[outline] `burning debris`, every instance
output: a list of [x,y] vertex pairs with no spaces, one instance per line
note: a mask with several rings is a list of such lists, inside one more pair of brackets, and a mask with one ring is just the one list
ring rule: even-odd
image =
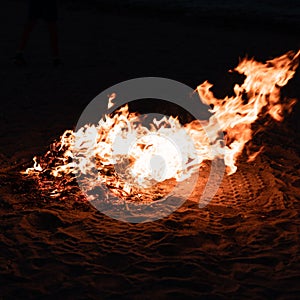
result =
[[[65,131],[60,140],[52,144],[49,151],[42,157],[34,157],[34,167],[26,169],[25,174],[36,177],[41,189],[47,189],[52,185],[52,197],[61,196],[76,178],[81,178],[86,188],[92,190],[106,186],[115,195],[123,199],[140,200],[145,198],[153,200],[154,195],[162,195],[169,192],[177,182],[183,181],[191,177],[205,161],[212,161],[216,159],[223,159],[227,168],[227,174],[234,174],[237,169],[236,163],[245,146],[252,138],[255,133],[252,128],[252,124],[259,118],[269,115],[276,121],[282,121],[285,112],[290,112],[296,101],[295,99],[281,99],[280,90],[293,76],[299,62],[300,50],[296,53],[290,52],[265,63],[258,62],[253,59],[243,59],[234,70],[247,76],[242,84],[234,86],[234,96],[217,99],[211,91],[212,84],[205,82],[196,88],[202,102],[210,106],[211,117],[206,121],[196,120],[182,126],[176,117],[164,117],[159,120],[154,118],[149,126],[143,125],[143,116],[129,111],[126,105],[117,110],[113,114],[103,116],[97,125],[86,125],[75,132],[71,130]],[[109,97],[108,108],[112,107],[116,95],[112,93]],[[258,152],[251,155],[249,159],[254,159]],[[169,182],[168,189],[163,182]]]

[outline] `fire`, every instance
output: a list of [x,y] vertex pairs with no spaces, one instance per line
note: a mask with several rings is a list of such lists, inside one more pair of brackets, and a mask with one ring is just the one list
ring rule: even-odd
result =
[[[228,175],[233,174],[237,169],[237,160],[243,151],[245,144],[252,140],[253,134],[252,124],[259,118],[269,115],[276,121],[282,121],[284,112],[290,112],[296,101],[295,99],[281,99],[280,90],[293,76],[299,62],[300,50],[296,53],[290,52],[265,63],[258,62],[253,59],[243,59],[234,70],[245,75],[245,80],[241,85],[235,84],[234,89],[234,96],[217,99],[211,91],[212,84],[206,81],[197,87],[196,91],[199,95],[202,102],[210,106],[211,116],[208,121],[196,121],[183,125],[174,117],[164,117],[159,120],[155,118],[147,126],[143,123],[146,117],[128,111],[128,106],[123,106],[111,115],[106,115],[102,117],[97,125],[86,125],[77,131],[68,130],[64,132],[59,141],[52,144],[50,150],[42,157],[34,159],[34,166],[23,173],[37,177],[41,185],[45,187],[45,178],[55,185],[52,196],[61,195],[65,188],[66,184],[74,180],[74,176],[85,178],[84,183],[90,190],[105,184],[116,195],[122,198],[130,198],[140,199],[143,194],[151,194],[151,188],[155,187],[159,188],[159,184],[165,181],[182,181],[190,177],[207,160],[211,161],[218,158],[224,159]],[[112,107],[116,94],[109,95],[108,108]],[[261,150],[249,156],[249,161],[254,160]],[[96,180],[89,180],[88,174],[96,174]],[[220,137],[224,133],[225,141]]]
[[294,74],[299,62],[300,50],[295,54],[291,52],[269,61],[264,64],[251,59],[243,59],[235,69],[239,74],[244,74],[246,78],[242,85],[235,85],[234,90],[235,96],[222,99],[216,99],[210,90],[212,86],[209,82],[205,82],[198,87],[197,90],[203,102],[214,107],[210,110],[213,114],[209,126],[213,126],[216,119],[220,126],[225,133],[227,144],[224,158],[230,174],[234,173],[238,169],[235,164],[238,157],[242,152],[245,144],[252,139],[252,131],[251,126],[259,117],[268,114],[277,121],[283,121],[283,112],[287,110],[290,111],[296,101],[295,99],[286,100],[282,104],[280,94],[280,88],[287,84]]

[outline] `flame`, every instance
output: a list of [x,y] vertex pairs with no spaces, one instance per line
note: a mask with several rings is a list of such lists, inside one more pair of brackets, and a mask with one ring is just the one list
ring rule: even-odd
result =
[[108,95],[108,107],[107,105],[108,109],[109,109],[113,107],[115,105],[113,101],[114,101],[116,97],[116,93],[112,93],[111,95]]
[[239,156],[242,152],[245,144],[252,139],[252,131],[251,126],[258,118],[268,114],[277,121],[283,121],[283,112],[287,110],[289,113],[296,101],[295,99],[287,99],[281,103],[280,90],[294,75],[299,62],[300,50],[297,53],[289,52],[277,58],[270,60],[265,63],[258,62],[253,59],[243,59],[234,70],[246,76],[245,81],[240,85],[236,84],[234,87],[234,96],[221,99],[216,99],[210,90],[212,85],[207,81],[197,87],[200,97],[204,103],[213,107],[211,111],[213,115],[210,120],[209,126],[214,126],[216,120],[224,132],[227,142],[224,160],[229,172],[227,173],[232,174],[237,170],[236,161]]
[[[45,187],[45,181],[42,176],[49,178],[52,185],[60,179],[52,192],[52,196],[61,195],[68,183],[74,180],[74,176],[81,177],[96,173],[96,180],[86,180],[85,184],[91,189],[106,184],[114,194],[123,198],[134,195],[140,200],[142,194],[150,193],[153,186],[158,187],[159,183],[169,180],[183,181],[188,178],[201,166],[204,161],[220,158],[224,160],[229,175],[237,171],[237,160],[246,145],[253,138],[252,124],[259,118],[269,115],[276,121],[282,121],[285,111],[289,112],[295,103],[295,99],[281,99],[280,90],[293,76],[299,62],[300,50],[296,53],[290,52],[265,63],[258,62],[253,59],[244,58],[234,70],[246,77],[242,84],[234,86],[234,96],[217,99],[211,91],[213,85],[206,81],[196,88],[202,102],[210,106],[211,118],[207,121],[196,121],[183,125],[174,117],[164,117],[160,120],[153,119],[150,126],[143,125],[143,116],[129,112],[127,105],[122,107],[113,114],[103,116],[97,125],[86,125],[75,132],[71,130],[65,131],[60,140],[52,144],[49,151],[42,157],[38,159],[34,156],[34,166],[26,170],[24,174],[35,176],[40,179],[39,183]],[[109,95],[108,108],[112,107],[116,94]],[[249,161],[254,160],[260,151],[249,156]],[[225,142],[220,138],[224,132]]]

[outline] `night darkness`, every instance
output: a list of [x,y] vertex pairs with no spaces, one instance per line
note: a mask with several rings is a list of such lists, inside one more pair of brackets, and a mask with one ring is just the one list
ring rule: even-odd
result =
[[[69,183],[61,179],[61,185],[66,191],[55,198],[46,192],[56,185],[47,177],[47,189],[42,189],[35,178],[20,174],[32,165],[32,157],[45,154],[53,142],[58,140],[65,130],[74,129],[83,110],[99,93],[120,82],[140,77],[162,77],[178,81],[194,89],[206,79],[214,85],[213,92],[220,98],[231,95],[234,85],[243,82],[244,76],[228,71],[234,69],[242,58],[247,57],[264,62],[292,50],[296,52],[300,49],[300,6],[298,1],[194,1],[72,0],[46,1],[4,0],[1,4],[0,14],[2,19],[0,69],[1,82],[0,147],[0,299],[261,299],[300,299],[300,134],[300,106],[298,101],[290,113],[286,113],[283,123],[267,117],[253,124],[254,129],[260,128],[250,144],[255,149],[263,149],[253,162],[247,162],[246,151],[238,158],[236,174],[225,176],[218,192],[206,207],[199,209],[196,199],[201,192],[204,182],[200,179],[208,176],[205,168],[191,197],[177,210],[168,216],[153,222],[135,224],[118,221],[100,212],[79,196],[76,182]],[[131,111],[160,113],[179,117],[180,123],[188,123],[194,118],[178,105],[156,100],[133,101],[129,106]],[[300,98],[299,68],[293,77],[281,91],[283,98]]]

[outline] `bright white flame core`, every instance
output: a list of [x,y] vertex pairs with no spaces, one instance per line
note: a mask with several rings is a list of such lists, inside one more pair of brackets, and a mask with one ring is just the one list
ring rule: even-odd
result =
[[[175,178],[177,181],[181,181],[190,176],[190,166],[198,165],[199,161],[197,152],[194,145],[194,142],[185,129],[181,125],[177,119],[166,119],[165,117],[158,121],[154,119],[153,124],[159,128],[153,128],[139,127],[143,130],[137,130],[133,127],[134,122],[129,122],[127,130],[120,128],[114,131],[114,140],[112,146],[112,161],[116,171],[122,177],[126,176],[126,181],[143,188],[151,187],[158,182],[161,182],[167,179]],[[168,121],[168,127],[158,127],[166,121]],[[127,161],[124,166],[124,161]]]
[[[92,190],[98,182],[106,184],[114,193],[128,196],[131,192],[136,194],[134,187],[148,187],[158,182],[173,178],[177,181],[182,181],[194,174],[204,160],[224,159],[228,174],[233,174],[237,169],[236,163],[246,144],[250,142],[255,132],[259,132],[260,128],[253,131],[252,124],[258,119],[269,115],[277,121],[282,121],[285,112],[290,112],[296,100],[281,97],[280,90],[294,75],[299,63],[300,55],[300,49],[297,53],[291,52],[263,63],[250,59],[243,59],[234,70],[246,76],[243,83],[234,85],[234,96],[217,99],[211,90],[212,84],[206,81],[196,88],[202,102],[210,107],[211,116],[208,120],[202,121],[196,120],[182,126],[176,118],[163,118],[158,121],[154,119],[150,127],[146,127],[141,124],[143,118],[134,113],[130,113],[127,106],[122,107],[112,115],[105,115],[96,126],[87,124],[75,131],[67,130],[62,136],[60,141],[54,143],[44,157],[38,159],[34,158],[34,166],[26,170],[26,174],[41,176],[41,181],[49,173],[55,177],[62,177],[68,173],[76,176],[87,175],[88,185],[87,190]],[[112,93],[109,97],[108,107],[112,107],[116,94]],[[90,174],[95,174],[96,169],[97,180],[90,180]],[[249,159],[254,159],[259,150],[255,155],[251,155]]]
[[[183,168],[180,150],[169,138],[163,137],[156,134],[151,134],[146,136],[145,136],[136,141],[129,151],[129,155],[133,157],[134,161],[131,170],[133,177],[137,178],[137,182],[144,187],[149,186],[149,182],[152,180],[158,181],[163,181],[167,179],[178,177],[178,176]],[[143,152],[140,145],[146,145]]]

